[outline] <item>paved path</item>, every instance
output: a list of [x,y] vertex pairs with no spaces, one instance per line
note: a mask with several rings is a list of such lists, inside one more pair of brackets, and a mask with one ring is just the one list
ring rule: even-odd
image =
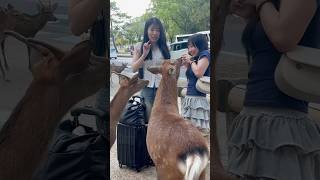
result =
[[[122,167],[124,168],[119,168],[119,166],[117,158],[117,149],[116,142],[115,142],[110,151],[110,179],[113,180],[155,180],[156,178],[156,174],[155,169],[154,167],[150,167],[143,169],[142,170],[142,171],[138,173],[134,170],[130,169],[125,166]],[[112,75],[110,85],[110,97],[113,97],[119,87],[118,81],[118,77],[116,75]],[[210,166],[208,166],[207,169],[207,179],[209,179],[210,172],[209,171]],[[178,101],[179,109],[180,109],[181,102],[180,104],[180,98],[178,98]]]

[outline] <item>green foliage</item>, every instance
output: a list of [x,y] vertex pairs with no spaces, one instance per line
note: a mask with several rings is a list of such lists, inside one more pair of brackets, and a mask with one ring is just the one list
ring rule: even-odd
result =
[[[144,23],[148,18],[152,17],[156,17],[160,19],[163,24],[167,34],[167,41],[173,42],[176,34],[183,34],[196,33],[194,32],[209,30],[210,28],[210,0],[151,0],[151,8],[147,10],[145,14],[140,17],[130,19],[130,17],[124,13],[121,13],[117,7],[115,1],[111,1],[111,13],[112,33],[117,41],[117,43],[121,43],[121,45],[127,44],[128,45],[134,44],[141,41],[143,36]],[[126,19],[126,23],[122,23],[125,21]]]

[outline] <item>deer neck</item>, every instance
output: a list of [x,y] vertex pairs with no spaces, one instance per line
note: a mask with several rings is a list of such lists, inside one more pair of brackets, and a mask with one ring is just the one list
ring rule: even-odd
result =
[[168,110],[173,112],[178,111],[177,98],[177,79],[174,78],[176,77],[165,77],[163,76],[161,80],[160,84],[158,88],[157,93],[155,98],[154,107],[157,108],[157,107],[162,108],[168,109]]
[[[3,173],[10,172],[10,169],[14,169],[18,172],[27,172],[21,174],[24,175],[23,179],[31,179],[32,174],[42,159],[50,140],[54,133],[55,128],[65,112],[61,108],[61,88],[58,86],[51,86],[43,85],[33,82],[32,82],[25,95],[21,100],[13,111],[0,133],[0,161],[8,167],[1,167]],[[19,173],[17,173],[13,179],[19,179]],[[36,154],[36,156],[29,155],[31,154]],[[15,165],[19,163],[19,167]]]

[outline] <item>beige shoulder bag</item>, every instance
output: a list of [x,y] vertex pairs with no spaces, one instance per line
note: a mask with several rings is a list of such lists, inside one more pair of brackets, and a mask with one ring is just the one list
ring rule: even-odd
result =
[[204,76],[200,78],[199,78],[196,83],[196,89],[201,92],[206,94],[210,94],[210,77],[208,76]]
[[277,66],[275,72],[275,80],[276,84],[281,91],[288,95],[292,97],[310,102],[320,103],[320,49],[311,48],[302,46],[298,46],[293,50],[283,54],[278,65]]

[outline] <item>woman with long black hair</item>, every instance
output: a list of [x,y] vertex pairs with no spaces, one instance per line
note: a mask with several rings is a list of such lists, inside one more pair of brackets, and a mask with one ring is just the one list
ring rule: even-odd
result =
[[143,42],[136,45],[134,49],[132,66],[133,72],[139,71],[139,77],[145,80],[149,80],[148,86],[143,89],[140,96],[143,96],[147,107],[147,119],[149,119],[150,115],[157,89],[159,85],[161,79],[161,75],[157,74],[153,74],[146,69],[148,67],[154,65],[161,65],[164,59],[170,59],[170,54],[166,39],[166,36],[164,28],[161,22],[158,18],[152,17],[145,22]]

